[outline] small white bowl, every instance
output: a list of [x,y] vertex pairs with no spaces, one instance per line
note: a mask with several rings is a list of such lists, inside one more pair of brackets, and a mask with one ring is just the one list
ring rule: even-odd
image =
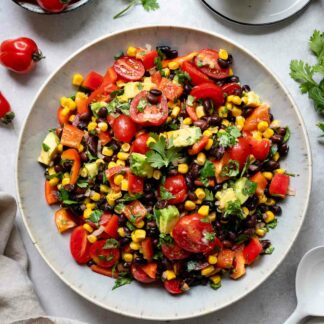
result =
[[[213,312],[231,304],[248,294],[263,282],[279,265],[288,253],[300,230],[306,213],[311,187],[311,177],[312,171],[310,149],[304,124],[299,112],[291,97],[282,84],[262,62],[242,47],[219,35],[209,32],[191,28],[159,26],[126,30],[103,37],[84,47],[74,54],[50,76],[37,95],[22,131],[18,150],[17,173],[17,182],[19,205],[26,227],[34,244],[44,259],[57,275],[71,288],[89,301],[114,312],[138,318],[156,320],[170,320],[191,318]],[[292,134],[290,145],[291,149],[287,158],[281,166],[298,175],[291,180],[291,187],[296,190],[296,195],[287,199],[283,206],[283,216],[279,218],[278,227],[267,235],[273,242],[275,249],[272,255],[263,257],[252,267],[248,267],[246,276],[237,281],[223,279],[222,288],[216,291],[204,286],[196,287],[186,294],[176,297],[169,295],[165,290],[150,286],[143,286],[135,282],[112,291],[113,280],[94,273],[87,267],[77,265],[69,253],[69,235],[58,235],[53,219],[55,209],[46,205],[44,198],[44,169],[36,162],[43,139],[48,129],[56,126],[56,113],[59,98],[73,93],[70,77],[77,72],[85,74],[92,69],[103,73],[113,61],[113,56],[121,49],[125,50],[129,45],[145,46],[145,44],[159,45],[166,44],[178,49],[180,54],[203,48],[226,48],[234,57],[234,72],[241,77],[242,84],[249,84],[263,99],[271,104],[273,114],[285,124],[289,124]]]

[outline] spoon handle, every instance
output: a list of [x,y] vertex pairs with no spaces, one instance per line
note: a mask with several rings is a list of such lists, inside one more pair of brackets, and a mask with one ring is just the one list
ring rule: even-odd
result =
[[284,324],[298,324],[306,315],[297,305],[297,308],[295,310],[285,322]]

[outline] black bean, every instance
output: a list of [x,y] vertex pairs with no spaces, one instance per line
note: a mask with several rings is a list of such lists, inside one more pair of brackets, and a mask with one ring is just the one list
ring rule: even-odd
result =
[[253,113],[254,109],[255,108],[246,108],[248,109],[244,109],[243,111],[243,115],[246,119],[248,117]]
[[108,114],[108,111],[106,107],[101,107],[103,108],[100,108],[98,112],[98,116],[102,118],[106,118]]
[[255,228],[257,221],[256,217],[255,215],[251,215],[251,216],[247,218],[246,222],[246,226],[250,228]]
[[248,169],[249,173],[253,174],[259,171],[260,171],[260,165],[252,164],[251,164]]
[[248,92],[252,90],[251,89],[249,85],[244,85],[243,84],[242,89],[244,92]]
[[177,169],[172,169],[168,170],[168,175],[170,176],[174,176],[178,174],[178,173]]
[[272,142],[277,144],[281,144],[283,140],[283,137],[282,136],[278,134],[274,134],[271,138],[271,140]]
[[211,127],[212,126],[216,126],[220,125],[220,124],[222,120],[221,118],[215,115],[211,116],[210,116],[208,120]]
[[188,195],[188,199],[194,201],[198,198],[197,197],[194,192],[189,191]]
[[71,171],[70,170],[72,166],[72,162],[70,161],[65,161],[62,163],[62,167],[65,172]]
[[154,96],[159,97],[163,94],[162,93],[159,89],[151,89],[149,92],[150,94]]
[[126,216],[124,214],[120,214],[119,216],[118,223],[119,221],[119,225],[121,225],[126,224],[127,220],[128,220]]
[[256,195],[254,195],[248,199],[245,204],[246,207],[250,210],[254,210],[256,207],[258,203],[258,199]]
[[220,87],[224,86],[225,82],[224,80],[217,80],[216,83],[216,85]]
[[147,259],[146,261],[142,256],[136,256],[134,259],[134,263],[137,264],[145,264],[147,263]]
[[270,122],[272,122],[274,119],[274,117],[272,113],[269,113]]
[[161,200],[157,202],[155,206],[157,209],[162,209],[166,207],[167,205],[167,200]]
[[274,205],[270,207],[271,210],[275,215],[280,216],[282,214],[282,210],[280,206],[276,205]]
[[86,142],[86,144],[90,152],[94,155],[98,154],[97,153],[98,141],[98,137],[90,135],[87,139]]
[[167,58],[169,59],[173,59],[177,57],[178,57],[178,51],[176,50],[170,50],[168,53]]
[[157,51],[161,51],[163,53],[164,51],[168,51],[171,50],[171,47],[166,45],[159,45],[161,46],[157,46],[156,49]]
[[192,179],[196,179],[199,175],[200,166],[198,164],[194,163],[193,162],[190,166],[190,170],[188,176],[189,174]]
[[151,192],[153,188],[153,185],[149,182],[145,182],[144,187],[144,192]]
[[89,112],[88,112],[81,114],[79,117],[80,121],[87,122],[89,122],[91,118],[91,113]]
[[127,269],[131,267],[131,263],[125,262],[123,263],[123,267]]
[[286,156],[288,154],[289,148],[288,144],[286,143],[282,144],[281,146],[279,146],[278,150],[281,156]]
[[262,246],[263,250],[264,251],[271,246],[271,242],[268,240],[261,240],[260,242]]
[[185,95],[189,95],[192,89],[192,86],[190,84],[186,83],[184,86],[184,93]]
[[111,206],[107,203],[105,203],[104,207],[103,205],[103,210],[106,212],[111,212],[113,210],[112,206]]
[[81,217],[83,215],[83,211],[81,206],[79,205],[73,205],[68,207],[69,211],[71,211],[72,214],[77,217]]
[[225,152],[225,148],[222,146],[220,146],[217,150],[215,155],[215,159],[218,160],[219,160],[224,156]]
[[207,121],[202,119],[200,119],[194,122],[195,127],[196,126],[199,127],[202,131],[206,130],[209,126]]
[[92,260],[91,260],[87,262],[87,266],[90,267],[96,263]]
[[265,170],[272,171],[279,168],[280,166],[280,164],[278,162],[274,161],[268,161],[268,162],[264,164],[264,166]]
[[150,92],[147,96],[147,100],[153,105],[158,104],[160,102],[160,98],[158,96],[152,95]]
[[220,67],[224,69],[228,68],[230,64],[229,63],[228,61],[218,58],[217,61]]
[[232,248],[233,244],[233,243],[228,240],[223,240],[225,241],[222,241],[224,248],[227,248],[228,249]]
[[162,45],[164,46],[157,46],[156,49],[161,52],[165,55],[167,59],[172,59],[177,57],[178,55],[178,51],[176,50],[172,50],[170,46],[166,46]]
[[80,195],[84,194],[87,190],[87,188],[81,188],[78,186],[76,186],[75,189],[75,194]]
[[280,127],[277,131],[278,134],[284,137],[286,133],[286,128],[281,127],[281,129]]
[[153,199],[154,199],[154,192],[149,192],[145,194],[143,198],[144,201],[147,202]]
[[192,177],[190,175],[186,175],[185,179],[187,186],[189,190],[193,190],[195,187]]
[[235,89],[233,95],[237,96],[242,97],[242,93],[243,95],[242,90],[240,87],[239,89]]
[[76,187],[72,184],[66,184],[68,185],[64,185],[64,189],[69,192],[72,192],[75,188]]
[[268,206],[266,205],[262,204],[258,206],[258,210],[259,209],[261,213],[265,213],[268,209]]
[[54,169],[56,173],[62,172],[63,171],[63,167],[60,165],[58,164],[54,166]]
[[234,63],[233,62],[233,58],[232,54],[228,54],[228,59],[227,60],[229,63],[230,64]]
[[216,184],[213,188],[213,192],[215,193],[223,189],[221,188],[223,187],[222,184]]
[[228,82],[235,83],[239,83],[240,80],[238,76],[233,75],[233,76],[228,77]]
[[229,240],[234,241],[235,241],[237,236],[234,232],[230,231],[229,230],[228,235]]
[[244,230],[243,234],[250,236],[254,235],[255,231],[255,228],[249,228],[245,230]]
[[123,237],[125,238],[121,238],[119,241],[121,246],[124,246],[130,243],[131,241],[132,240],[128,237]]

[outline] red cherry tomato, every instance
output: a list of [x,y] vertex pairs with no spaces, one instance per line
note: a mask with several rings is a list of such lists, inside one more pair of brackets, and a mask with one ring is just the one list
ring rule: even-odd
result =
[[143,133],[136,137],[132,144],[131,151],[131,152],[143,154],[146,154],[149,149],[149,148],[146,143],[147,143],[148,138],[150,137],[148,133]]
[[249,243],[245,246],[243,250],[243,254],[245,261],[245,263],[249,265],[249,264],[253,263],[263,250],[262,246],[258,238],[256,237],[252,237]]
[[204,217],[204,216],[197,214],[182,216],[175,226],[172,232],[175,242],[183,249],[190,252],[197,253],[207,253],[211,251],[217,246],[221,246],[220,241],[215,237],[215,233],[212,225],[207,222],[201,221]]
[[237,90],[241,90],[241,86],[237,83],[229,83],[222,86],[222,88],[223,92],[227,94],[228,95],[233,95],[236,91]]
[[141,61],[134,58],[128,57],[122,57],[115,61],[114,66],[113,66],[116,73],[121,77],[129,81],[135,81],[139,80],[143,77],[145,73],[145,69],[142,62]]
[[278,196],[277,197],[283,198],[287,195],[289,187],[290,179],[290,178],[288,175],[284,174],[275,174],[272,180],[271,181],[269,189],[269,193],[274,196]]
[[256,159],[262,161],[266,159],[270,151],[271,145],[269,140],[267,139],[258,140],[251,138],[250,137],[249,143],[250,141],[251,150],[251,154],[253,154]]
[[218,63],[218,60],[219,56],[217,51],[215,50],[208,49],[204,49],[199,52],[199,53],[195,58],[194,62],[199,69],[204,73],[210,77],[216,79],[221,79],[225,78],[229,76],[229,68],[221,68]]
[[230,154],[230,159],[238,162],[240,166],[240,170],[241,169],[243,168],[245,164],[247,159],[251,152],[249,141],[247,138],[242,137],[240,138],[239,138],[237,143],[231,148],[229,152]]
[[132,119],[128,116],[124,115],[119,115],[115,120],[112,127],[115,136],[119,141],[129,143],[136,133],[136,126]]
[[132,264],[131,269],[132,277],[133,275],[134,279],[142,283],[151,283],[155,281],[156,280],[152,278],[147,275],[139,265]]
[[0,46],[0,63],[7,68],[17,73],[22,73],[20,74],[28,73],[36,65],[34,64],[44,58],[41,52],[38,48],[36,44],[32,39],[24,37],[20,38],[7,40],[3,42]]
[[143,193],[144,189],[144,178],[136,176],[130,172],[128,174],[128,192],[132,194],[139,194]]
[[0,91],[0,121],[5,124],[9,124],[14,118],[15,116],[14,112],[11,111],[11,107],[9,103]]
[[198,85],[202,83],[211,82],[212,84],[212,81],[208,78],[206,74],[202,73],[196,66],[189,62],[185,61],[182,66],[182,70],[188,73],[191,78],[191,80],[194,85]]
[[224,94],[222,89],[218,86],[214,84],[210,83],[205,83],[198,85],[193,88],[190,94],[197,99],[205,98],[209,98],[213,100],[216,106],[221,106],[224,102]]
[[176,295],[184,293],[184,290],[182,290],[182,281],[179,279],[171,279],[173,280],[168,280],[164,281],[164,288],[171,294]]
[[72,1],[70,0],[37,0],[38,5],[45,10],[52,13],[57,13],[61,12],[65,9],[66,9],[69,4]]
[[147,210],[143,204],[140,201],[136,200],[134,201],[124,207],[123,212],[128,219],[131,220],[132,218],[132,216],[136,215],[136,223],[138,223],[142,221],[146,215],[147,214]]
[[178,245],[175,243],[171,244],[163,244],[161,247],[163,255],[170,260],[182,260],[188,258],[191,254],[191,253],[183,249]]
[[184,202],[187,196],[188,191],[186,183],[185,178],[183,175],[179,174],[178,175],[167,177],[164,184],[165,189],[169,192],[175,197],[169,200],[168,201],[169,205],[178,204]]
[[99,266],[105,268],[109,268],[113,266],[116,262],[118,262],[120,256],[120,252],[118,248],[104,248],[105,244],[106,244],[106,240],[99,240],[92,245],[90,249],[90,255],[94,262]]
[[162,79],[159,85],[159,88],[167,98],[168,99],[172,101],[174,101],[179,97],[180,97],[183,91],[183,87],[178,85],[174,83],[170,80],[166,78],[162,78]]
[[164,123],[168,116],[168,112],[167,99],[163,94],[160,98],[160,103],[155,105],[151,105],[147,100],[148,92],[146,91],[142,91],[134,98],[131,104],[130,109],[130,115],[132,120],[136,123],[140,125],[147,126],[158,126]]
[[82,226],[77,226],[73,231],[70,238],[70,250],[73,257],[79,264],[84,264],[91,260],[90,253],[90,248],[91,244],[89,242],[87,238],[88,233],[87,232]]

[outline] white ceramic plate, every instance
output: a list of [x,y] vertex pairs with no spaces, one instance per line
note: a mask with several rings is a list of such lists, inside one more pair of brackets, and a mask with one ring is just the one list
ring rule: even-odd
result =
[[202,0],[205,5],[218,15],[233,22],[248,25],[266,25],[282,21],[300,12],[311,0]]
[[[17,171],[17,184],[20,209],[27,229],[34,244],[44,259],[53,270],[65,283],[82,296],[103,308],[132,317],[160,320],[184,319],[209,313],[220,309],[233,303],[253,290],[265,280],[279,265],[290,249],[302,225],[308,203],[311,186],[311,160],[308,140],[302,119],[292,99],[278,79],[255,57],[244,49],[219,35],[190,28],[160,26],[133,29],[106,36],[83,48],[68,59],[46,82],[37,95],[21,134],[18,152]],[[56,112],[60,96],[72,94],[71,77],[76,71],[85,74],[92,69],[103,72],[112,62],[114,54],[130,45],[146,46],[145,44],[159,45],[166,44],[179,49],[183,53],[203,48],[225,48],[233,54],[235,61],[234,69],[244,83],[250,84],[257,93],[261,94],[263,99],[271,104],[274,115],[285,123],[289,123],[292,133],[290,154],[282,166],[299,175],[292,179],[292,186],[297,192],[295,197],[290,197],[283,206],[283,215],[280,219],[277,229],[268,235],[275,246],[275,251],[271,256],[265,257],[247,270],[247,275],[239,281],[224,279],[222,288],[216,291],[204,286],[194,288],[188,293],[174,298],[162,289],[133,283],[112,291],[113,280],[91,272],[89,268],[76,265],[69,252],[69,235],[59,235],[54,224],[53,217],[55,209],[46,205],[44,198],[44,169],[36,162],[43,139],[49,129],[56,125]]]

